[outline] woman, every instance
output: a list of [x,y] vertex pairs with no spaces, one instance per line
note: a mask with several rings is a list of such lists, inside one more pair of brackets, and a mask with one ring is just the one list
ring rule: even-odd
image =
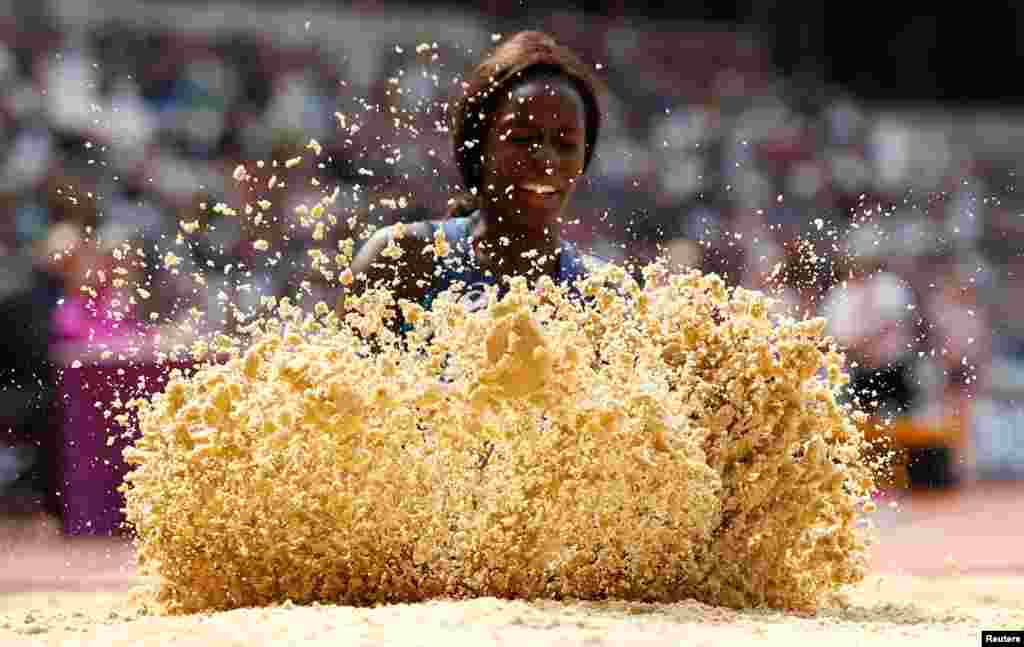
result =
[[[504,288],[503,275],[523,275],[532,281],[543,274],[570,285],[585,271],[582,255],[561,238],[561,217],[578,181],[592,160],[601,120],[599,99],[604,87],[572,52],[540,32],[522,32],[509,39],[478,65],[463,86],[464,96],[455,102],[450,117],[456,163],[467,191],[453,198],[448,220],[418,222],[406,226],[400,236],[393,227],[380,230],[363,246],[350,268],[364,289],[384,284],[396,297],[429,307],[435,296],[458,280],[467,286],[463,296],[471,310],[485,305],[484,290],[488,285]],[[452,252],[443,259],[422,252],[425,246],[433,243],[440,228]],[[401,248],[402,254],[394,260],[393,246]],[[384,252],[393,241],[392,253]]]

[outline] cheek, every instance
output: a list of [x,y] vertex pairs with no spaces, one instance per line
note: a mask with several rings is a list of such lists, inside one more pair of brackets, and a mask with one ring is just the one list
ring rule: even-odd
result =
[[586,156],[586,147],[579,146],[572,149],[569,149],[562,153],[561,163],[564,168],[582,172],[585,164]]
[[570,160],[563,163],[560,170],[563,176],[572,180],[570,184],[570,189],[574,189],[583,176],[584,164],[584,160]]
[[485,156],[483,161],[485,177],[499,177],[516,173],[521,168],[523,163],[522,156],[517,154],[513,151],[509,151],[505,150],[496,152],[492,154]]

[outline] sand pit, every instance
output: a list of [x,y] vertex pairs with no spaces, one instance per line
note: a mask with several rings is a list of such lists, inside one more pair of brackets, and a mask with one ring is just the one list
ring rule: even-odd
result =
[[849,606],[826,606],[814,615],[761,610],[736,610],[706,605],[692,600],[671,604],[608,602],[503,601],[490,598],[367,607],[281,605],[175,617],[149,615],[126,593],[30,593],[0,597],[0,644],[37,645],[327,645],[643,645],[724,644],[732,640],[753,640],[766,643],[793,644],[802,639],[828,640],[833,645],[883,644],[894,639],[919,641],[931,645],[976,645],[982,629],[1021,629],[1024,625],[1024,578],[1010,576],[956,577],[871,576],[849,594]]
[[[0,637],[14,637],[25,644],[126,645],[236,645],[289,644],[434,645],[438,644],[623,645],[715,644],[751,638],[788,645],[809,636],[839,644],[879,644],[894,638],[927,640],[929,644],[967,644],[978,640],[982,629],[1017,629],[1024,625],[1024,579],[1012,576],[913,577],[904,575],[870,576],[850,588],[822,586],[816,589],[816,610],[790,611],[768,597],[756,608],[738,608],[708,604],[709,593],[693,586],[693,596],[680,591],[676,601],[652,603],[636,599],[644,594],[634,590],[634,600],[579,600],[567,595],[561,600],[504,600],[486,595],[459,600],[443,594],[422,602],[350,606],[325,603],[297,604],[289,601],[248,604],[229,598],[190,599],[186,593],[207,582],[193,572],[142,568],[167,579],[178,577],[177,588],[168,589],[167,580],[149,579],[134,593],[39,593],[11,595],[1,601]],[[156,557],[159,565],[181,555],[144,540],[140,555]],[[774,567],[767,554],[754,554],[741,561],[771,572]],[[749,322],[746,308],[722,308],[726,322]],[[851,512],[859,497],[836,499]],[[184,607],[198,602],[209,607],[195,613]],[[570,583],[575,575],[569,568],[558,575]],[[725,560],[711,552],[710,560],[724,568]],[[159,503],[163,494],[148,500],[142,496],[134,501]],[[196,526],[194,537],[208,531],[206,525]],[[230,565],[230,555],[223,555],[216,562]],[[153,523],[153,519],[137,513],[136,520]],[[822,355],[809,362],[818,368]],[[214,611],[218,605],[240,607]],[[844,564],[847,553],[832,563]],[[765,452],[767,457],[791,454]],[[289,532],[304,526],[295,522]],[[698,286],[707,287],[695,274]],[[148,530],[163,528],[158,522]],[[707,293],[684,291],[684,295]]]
[[339,318],[322,303],[309,315],[285,302],[227,362],[202,366],[190,377],[173,373],[164,393],[136,403],[142,436],[124,455],[138,467],[126,477],[127,517],[135,528],[141,573],[159,577],[161,610],[177,614],[293,602],[359,604],[418,602],[436,598],[607,599],[670,603],[690,598],[733,607],[816,608],[824,594],[863,578],[873,479],[860,457],[861,436],[835,395],[845,381],[841,356],[822,333],[824,322],[770,314],[770,300],[696,271],[642,288],[620,268],[609,267],[577,285],[588,301],[569,300],[565,287],[514,280],[509,294],[472,314],[443,292],[430,311],[407,309],[414,327],[407,342],[388,337],[388,300],[370,292]]
[[[1024,629],[1024,569],[1012,544],[1020,539],[1014,531],[1000,533],[1000,520],[1008,517],[1021,493],[1019,485],[1000,488],[976,487],[944,497],[907,500],[900,510],[880,519],[878,543],[872,555],[873,573],[849,593],[849,606],[824,605],[816,614],[727,609],[687,600],[665,605],[619,602],[510,602],[488,599],[382,606],[375,609],[325,605],[304,607],[282,605],[185,616],[155,616],[144,609],[128,590],[153,584],[136,576],[130,548],[122,541],[105,542],[62,539],[48,526],[20,531],[6,563],[0,565],[0,607],[0,645],[224,645],[351,644],[355,645],[526,644],[605,645],[710,644],[750,637],[766,643],[790,644],[803,635],[836,643],[873,645],[896,639],[922,639],[936,645],[977,645],[981,629]],[[957,554],[961,575],[954,575],[942,557],[947,551]],[[926,547],[921,543],[923,530],[933,538]],[[994,510],[991,521],[978,517]],[[991,570],[996,562],[1002,564],[998,575]]]
[[[247,312],[236,305],[221,329],[210,331],[196,307],[177,327],[190,338],[157,359],[193,362],[193,369],[171,371],[160,392],[150,397],[119,396],[99,405],[121,438],[135,438],[124,459],[133,467],[124,484],[126,518],[135,532],[136,590],[97,594],[41,591],[0,597],[0,632],[31,644],[608,644],[714,643],[753,636],[789,644],[808,634],[853,645],[901,636],[960,645],[984,628],[1019,628],[1023,617],[1017,579],[867,579],[877,480],[888,459],[870,451],[861,429],[868,416],[847,393],[846,356],[818,318],[793,318],[771,298],[694,269],[676,273],[661,261],[643,268],[596,265],[571,285],[554,284],[549,250],[529,249],[530,271],[475,295],[458,281],[429,299],[403,299],[397,276],[349,289],[364,277],[349,238],[309,251],[311,270],[346,289],[336,304],[265,295]],[[469,258],[488,258],[493,249],[459,250],[458,236],[415,234],[400,223],[359,236],[388,241],[379,253],[396,272],[414,256],[432,257],[433,276],[460,276]],[[313,205],[295,207],[298,223],[319,242],[338,221],[340,186]],[[262,223],[269,199],[235,208],[219,202],[213,212]],[[162,269],[174,276],[183,258],[166,251]],[[242,164],[232,177],[256,191],[256,180]],[[183,221],[178,245],[204,225]],[[524,189],[538,195],[557,190],[534,182]],[[261,237],[251,248],[265,255],[272,245]],[[119,263],[133,254],[127,247],[113,255]]]

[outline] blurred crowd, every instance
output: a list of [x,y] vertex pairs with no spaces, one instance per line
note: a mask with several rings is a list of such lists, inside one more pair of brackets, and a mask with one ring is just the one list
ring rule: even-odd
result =
[[[79,315],[91,298],[79,291],[124,243],[141,253],[133,277],[153,295],[125,310],[129,319],[172,327],[194,305],[208,312],[212,327],[226,323],[224,292],[237,288],[239,271],[253,290],[231,292],[235,302],[288,293],[305,280],[310,298],[332,301],[337,287],[309,270],[310,231],[292,225],[295,206],[316,201],[324,187],[340,186],[347,213],[378,222],[442,216],[454,174],[442,110],[464,71],[502,35],[527,27],[545,29],[592,63],[611,88],[606,125],[590,180],[578,194],[567,234],[602,257],[644,262],[666,252],[674,263],[722,273],[733,283],[769,291],[797,316],[821,314],[849,353],[855,385],[876,421],[895,421],[912,456],[908,479],[943,485],[964,477],[961,461],[972,466],[968,478],[1022,476],[1024,469],[1019,400],[1024,386],[1024,300],[1012,296],[1024,263],[1020,250],[1024,223],[1015,194],[1015,167],[955,144],[951,132],[918,130],[904,113],[882,113],[814,80],[785,78],[755,37],[716,25],[655,24],[558,11],[528,25],[487,13],[401,11],[372,5],[312,16],[275,4],[175,9],[172,4],[56,3],[58,15],[13,15],[0,19],[0,305],[10,333],[0,364],[0,496],[47,487],[40,461],[59,444],[49,407],[59,397],[53,371],[68,359],[54,348],[95,336],[96,321]],[[310,138],[324,147],[315,159],[289,171],[287,185],[275,191],[264,229],[200,207],[220,202],[238,207],[251,197],[231,178],[235,166],[307,155]],[[273,234],[273,262],[253,257],[252,239]],[[182,223],[199,219],[204,227],[184,246],[177,241]],[[176,275],[158,269],[170,249],[183,259]],[[402,196],[405,207],[371,208]],[[343,221],[330,236],[352,235]]]

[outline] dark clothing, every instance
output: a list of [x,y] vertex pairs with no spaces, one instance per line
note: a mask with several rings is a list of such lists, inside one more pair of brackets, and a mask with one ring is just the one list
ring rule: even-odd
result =
[[[441,272],[434,280],[422,303],[424,307],[429,309],[437,295],[452,287],[456,283],[461,282],[465,287],[465,299],[481,298],[485,287],[499,285],[499,295],[507,291],[507,286],[500,282],[500,277],[492,273],[488,274],[482,269],[473,253],[471,236],[473,216],[448,219],[433,228],[442,227],[451,249],[449,255],[441,260]],[[572,286],[575,281],[585,276],[587,272],[584,262],[584,257],[570,242],[562,241],[559,257],[559,269],[556,283]]]
[[55,388],[53,370],[48,358],[52,316],[60,290],[50,275],[31,267],[15,267],[19,260],[8,256],[4,259],[6,278],[21,277],[15,284],[7,283],[5,296],[0,297],[0,320],[4,327],[4,343],[0,345],[0,452],[19,457],[16,472],[0,475],[0,494],[6,506],[55,509],[56,481],[55,477],[57,440],[51,418]]
[[859,367],[851,372],[850,392],[860,397],[861,407],[869,413],[885,416],[894,416],[905,415],[917,406],[920,396],[916,378],[911,371],[912,359],[906,357],[903,361],[895,362],[888,366],[880,368]]

